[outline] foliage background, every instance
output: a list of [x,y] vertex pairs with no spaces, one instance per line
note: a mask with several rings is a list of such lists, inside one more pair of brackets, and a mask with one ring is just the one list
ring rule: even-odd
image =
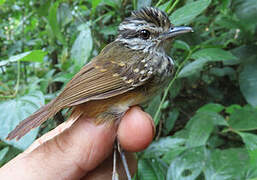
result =
[[76,0],[72,1],[64,0],[55,1],[47,0],[0,0],[0,166],[21,152],[36,138],[54,127],[63,121],[62,113],[57,114],[54,121],[48,121],[39,128],[35,129],[19,141],[5,141],[5,137],[17,123],[56,96],[63,87],[82,66],[99,53],[101,49],[115,38],[118,24],[133,10],[146,6],[155,6],[167,12],[173,24],[178,25],[186,24],[192,26],[195,32],[180,37],[176,39],[169,54],[176,60],[176,72],[169,86],[161,96],[155,98],[146,109],[154,118],[157,129],[156,139],[144,152],[138,153],[138,171],[133,179],[166,179],[179,180],[204,179],[209,180],[242,179],[257,180],[257,52],[257,35],[256,30],[257,4],[256,0],[137,0],[130,1],[124,0]]

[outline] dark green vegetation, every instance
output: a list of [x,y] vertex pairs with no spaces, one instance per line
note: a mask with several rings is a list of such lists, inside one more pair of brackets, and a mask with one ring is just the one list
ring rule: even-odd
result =
[[180,37],[175,40],[170,54],[176,61],[176,71],[168,89],[161,96],[154,99],[146,109],[154,118],[157,128],[156,140],[144,152],[138,153],[138,171],[134,179],[166,179],[179,180],[204,179],[208,180],[257,179],[257,48],[257,35],[256,31],[257,19],[257,0],[161,0],[157,1],[145,0],[131,1],[111,0],[76,0],[72,1],[28,0],[19,1],[9,0],[0,0],[0,149],[0,165],[4,163],[27,147],[34,139],[62,122],[61,114],[56,116],[57,121],[48,121],[39,128],[35,129],[18,142],[13,141],[9,142],[4,140],[8,132],[20,121],[53,98],[80,68],[99,52],[105,45],[113,40],[117,32],[117,25],[134,9],[149,5],[156,6],[168,13],[172,22],[176,25],[186,24],[192,26],[195,32]]

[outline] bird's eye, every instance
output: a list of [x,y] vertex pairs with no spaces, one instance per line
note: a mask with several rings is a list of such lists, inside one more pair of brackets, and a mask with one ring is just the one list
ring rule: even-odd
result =
[[150,37],[150,32],[147,30],[141,30],[140,33],[140,37],[146,40],[147,39]]

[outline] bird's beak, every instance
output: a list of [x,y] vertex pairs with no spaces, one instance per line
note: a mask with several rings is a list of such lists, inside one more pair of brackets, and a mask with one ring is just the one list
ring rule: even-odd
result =
[[164,39],[168,39],[176,36],[182,34],[190,32],[193,32],[193,29],[190,27],[185,27],[182,26],[178,27],[173,27],[169,29],[169,31],[163,34],[164,38],[163,36]]

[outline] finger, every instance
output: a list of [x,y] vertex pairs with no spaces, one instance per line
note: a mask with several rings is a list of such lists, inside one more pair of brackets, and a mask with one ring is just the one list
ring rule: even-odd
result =
[[78,179],[84,176],[86,172],[90,171],[107,158],[112,151],[113,144],[116,136],[116,127],[112,126],[100,125],[96,126],[95,124],[84,117],[80,117],[70,128],[65,130],[61,134],[46,142],[30,153],[22,155],[6,165],[1,171],[6,173],[3,174],[10,179],[18,179],[21,177],[24,179],[35,179],[39,180],[44,179]]
[[123,149],[125,150],[134,152],[141,151],[147,147],[151,142],[152,141],[155,134],[155,127],[152,118],[138,107],[133,107],[127,112],[126,113],[120,124],[118,128],[118,139]]
[[45,142],[51,139],[60,134],[65,130],[69,128],[77,119],[72,118],[74,119],[69,119],[58,126],[54,129],[45,134],[33,142],[30,146],[30,147],[25,150],[24,153],[29,153],[31,152],[39,146],[43,144]]

